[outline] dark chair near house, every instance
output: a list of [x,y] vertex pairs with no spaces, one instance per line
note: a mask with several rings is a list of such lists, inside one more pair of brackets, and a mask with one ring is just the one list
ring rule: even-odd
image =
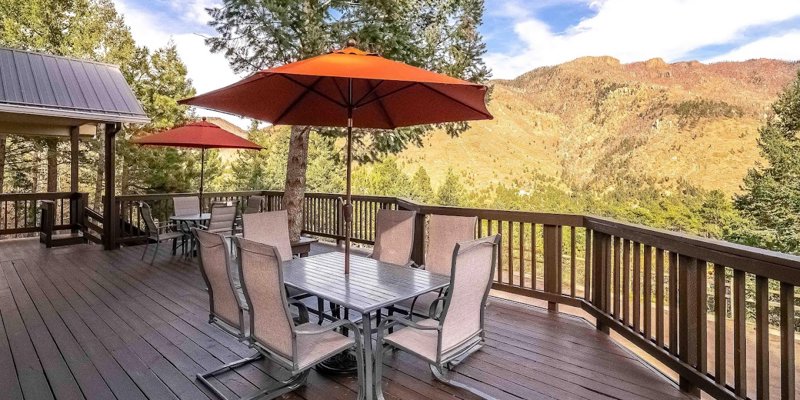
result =
[[173,248],[172,252],[175,256],[178,240],[180,240],[182,252],[185,252],[186,240],[186,233],[181,231],[173,224],[157,224],[152,215],[151,207],[146,202],[140,202],[138,206],[138,211],[141,219],[145,224],[147,240],[142,256],[143,261],[151,242],[155,242],[155,247],[150,264],[153,264],[159,249],[160,243],[166,241],[172,241]]
[[[484,311],[495,269],[497,248],[500,241],[500,234],[457,244],[453,251],[449,286],[445,294],[432,303],[429,312],[429,318],[415,323],[408,319],[391,316],[386,318],[379,326],[377,342],[379,350],[383,344],[412,354],[423,359],[428,363],[435,378],[445,383],[466,389],[484,398],[488,397],[475,389],[451,380],[447,372],[471,354],[480,349],[485,339],[484,320]],[[378,351],[375,363],[376,367],[375,377],[380,389],[382,361],[382,352]],[[388,330],[396,326],[404,327],[387,335]]]
[[267,199],[263,196],[250,196],[247,200],[245,208],[242,214],[247,214],[260,213],[264,211],[264,206]]
[[[280,379],[277,386],[262,389],[246,398],[250,399],[263,396],[272,399],[295,390],[305,384],[310,368],[334,355],[349,350],[355,350],[358,366],[358,371],[363,371],[363,361],[361,357],[361,340],[356,326],[351,321],[341,320],[322,326],[304,320],[297,326],[289,308],[290,304],[297,306],[307,318],[307,312],[301,302],[288,302],[283,279],[281,255],[275,247],[236,237],[239,273],[245,298],[250,307],[250,322],[251,332],[248,337],[250,344],[259,352],[255,356],[222,366],[214,370],[197,375],[197,379],[222,399],[226,398],[208,379],[212,377],[264,357],[287,370],[288,378]],[[359,399],[364,392],[362,372],[359,376]],[[337,328],[346,328],[354,337],[350,337],[337,332]]]
[[410,265],[414,239],[414,225],[416,214],[414,211],[397,210],[379,209],[376,216],[375,241],[372,253],[370,257],[379,261],[403,266]]

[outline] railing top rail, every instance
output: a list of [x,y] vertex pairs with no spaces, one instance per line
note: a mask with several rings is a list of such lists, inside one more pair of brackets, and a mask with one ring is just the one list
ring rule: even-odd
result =
[[35,200],[45,200],[68,199],[76,195],[84,195],[84,193],[76,192],[46,192],[44,193],[0,193],[0,201],[12,201]]
[[595,231],[632,240],[655,247],[741,270],[761,276],[792,284],[796,286],[800,285],[800,257],[773,251],[677,232],[654,228],[636,224],[622,222],[595,216],[585,216],[586,227]]
[[[198,191],[193,193],[160,193],[140,194],[118,195],[114,197],[118,201],[152,200],[163,199],[170,199],[174,197],[191,196],[199,196]],[[230,192],[206,192],[202,194],[204,198],[227,196],[243,196],[264,194],[266,191],[234,191]]]

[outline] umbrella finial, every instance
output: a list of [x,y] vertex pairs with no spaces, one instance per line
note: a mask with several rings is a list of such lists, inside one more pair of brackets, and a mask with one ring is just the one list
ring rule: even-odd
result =
[[346,47],[356,47],[357,45],[357,41],[353,38],[349,38],[346,43]]
[[204,122],[206,121],[206,117],[204,116],[200,118],[202,119],[201,120]]

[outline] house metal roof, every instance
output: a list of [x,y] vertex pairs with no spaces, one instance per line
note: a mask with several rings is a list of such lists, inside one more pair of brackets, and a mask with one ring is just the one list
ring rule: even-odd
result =
[[45,117],[49,121],[58,119],[66,121],[108,123],[114,122],[131,123],[147,123],[149,119],[128,85],[117,66],[95,62],[7,48],[0,48],[0,113],[10,117],[17,115]]

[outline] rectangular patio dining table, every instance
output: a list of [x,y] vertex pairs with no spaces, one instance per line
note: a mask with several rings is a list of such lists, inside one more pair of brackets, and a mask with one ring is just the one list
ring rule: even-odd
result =
[[432,273],[423,270],[386,263],[362,256],[351,255],[350,274],[344,275],[344,253],[332,252],[308,257],[295,259],[283,264],[284,280],[287,285],[321,298],[362,315],[362,331],[364,339],[364,347],[366,399],[374,399],[376,395],[373,372],[374,368],[374,353],[371,337],[376,332],[372,325],[372,321],[382,309],[422,294],[441,289],[449,285],[450,277]]

